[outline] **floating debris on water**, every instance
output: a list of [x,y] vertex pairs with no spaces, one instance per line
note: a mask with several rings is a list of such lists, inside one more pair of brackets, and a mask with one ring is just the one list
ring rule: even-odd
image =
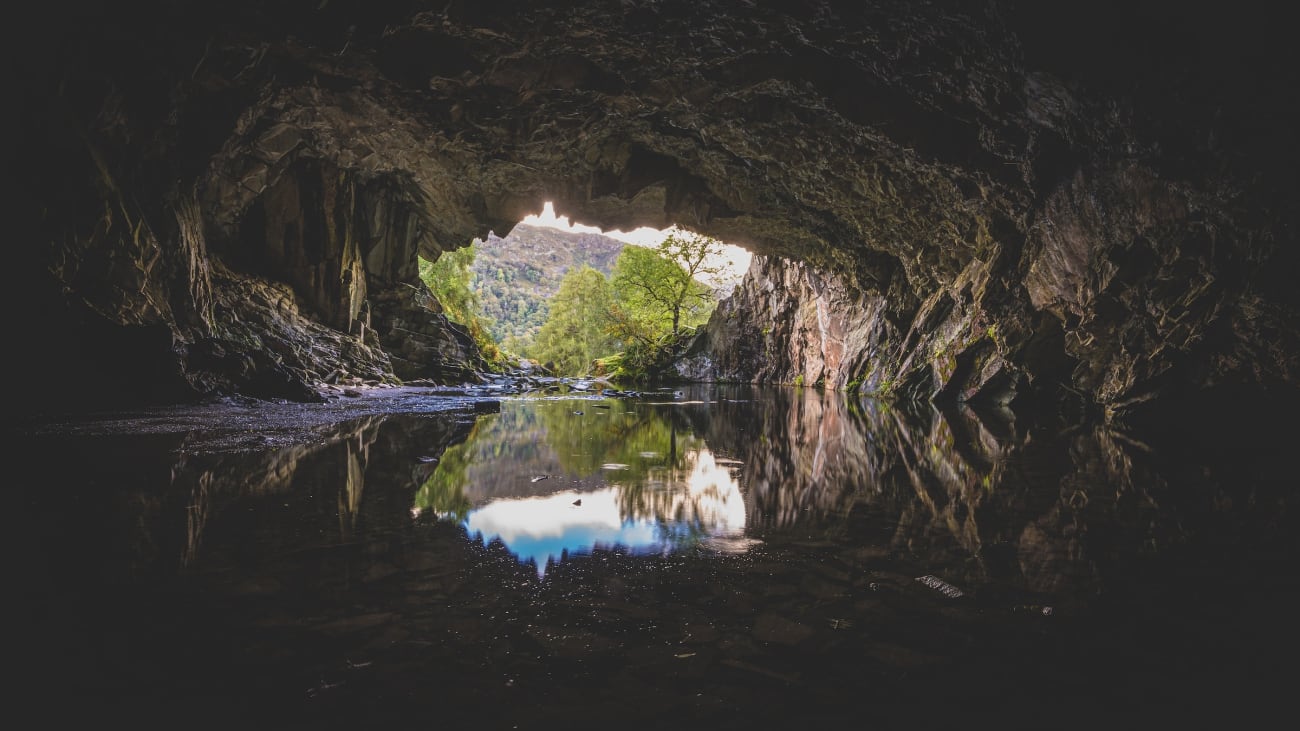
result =
[[309,689],[305,692],[308,698],[313,698],[325,691],[334,689],[340,687],[344,684],[342,681],[333,683],[323,681],[317,686]]
[[930,588],[935,589],[949,598],[957,598],[965,595],[964,593],[956,587],[932,575],[926,575],[915,579],[917,581]]
[[741,554],[762,543],[761,539],[750,538],[742,536],[727,536],[712,536],[702,539],[700,545],[705,548],[721,553],[730,554]]

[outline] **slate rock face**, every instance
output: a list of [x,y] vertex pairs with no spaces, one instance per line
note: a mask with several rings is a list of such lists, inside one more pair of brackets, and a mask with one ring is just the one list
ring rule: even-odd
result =
[[[180,16],[162,5],[136,12],[111,9],[36,31],[21,67],[30,97],[21,122],[30,143],[16,157],[31,183],[18,200],[39,217],[22,246],[22,301],[42,304],[18,329],[49,381],[108,374],[131,395],[258,389],[297,398],[332,371],[456,381],[480,365],[471,343],[444,318],[417,278],[416,261],[509,227],[548,200],[581,222],[611,227],[678,224],[748,247],[758,255],[748,278],[693,347],[680,371],[694,377],[803,383],[943,400],[1077,399],[1117,421],[1182,398],[1222,391],[1295,395],[1300,311],[1287,274],[1296,268],[1293,113],[1260,99],[1289,97],[1285,51],[1214,55],[1214,65],[1188,64],[1175,29],[1145,37],[1167,57],[1098,45],[1096,64],[1051,49],[1062,28],[1024,3],[842,3],[602,2],[540,8],[530,3],[452,3],[421,13],[406,3],[339,2],[223,3]],[[85,369],[92,353],[122,343],[116,368]],[[1221,40],[1244,44],[1226,25]],[[1260,70],[1279,82],[1260,87]]]

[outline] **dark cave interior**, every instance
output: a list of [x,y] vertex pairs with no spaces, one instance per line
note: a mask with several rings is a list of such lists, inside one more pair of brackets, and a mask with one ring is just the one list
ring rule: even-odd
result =
[[[13,45],[22,106],[12,151],[20,223],[14,343],[24,343],[38,411],[57,399],[80,405],[183,401],[218,392],[310,400],[313,383],[337,370],[385,382],[422,377],[453,383],[473,375],[477,354],[418,284],[414,262],[511,224],[547,199],[580,221],[610,227],[678,224],[740,243],[760,255],[748,279],[695,346],[681,373],[703,380],[790,383],[798,372],[827,387],[909,399],[1013,401],[1056,410],[1064,402],[1118,424],[1233,406],[1295,402],[1297,341],[1295,159],[1296,50],[1262,4],[1212,12],[1165,1],[1054,6],[1023,2],[767,2],[453,3],[333,2],[46,4]],[[816,304],[824,321],[811,324],[797,314]]]
[[[1300,404],[1299,53],[1278,7],[1253,0],[1213,8],[1164,0],[1047,3],[1028,0],[609,0],[539,3],[522,0],[152,0],[37,3],[1,46],[19,102],[4,165],[18,225],[6,302],[21,547],[17,662],[41,714],[124,718],[137,727],[410,727],[414,718],[502,727],[603,721],[730,728],[878,720],[883,727],[995,723],[1008,727],[1205,724],[1211,711],[1232,722],[1286,706],[1297,591],[1292,426]],[[754,251],[748,273],[674,366],[688,392],[578,404],[465,396],[485,365],[475,344],[418,277],[418,263],[512,226],[547,201],[574,220],[608,229],[678,225]],[[592,552],[540,572],[430,508],[440,499],[466,512],[498,497],[558,496],[562,517],[578,515],[568,488],[611,487],[635,466],[684,474],[687,455],[730,489],[731,551]],[[375,388],[327,401],[322,382]]]

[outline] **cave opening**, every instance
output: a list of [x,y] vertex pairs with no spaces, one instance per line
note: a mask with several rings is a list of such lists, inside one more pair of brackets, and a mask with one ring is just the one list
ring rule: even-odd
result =
[[[706,323],[715,306],[736,290],[753,256],[741,247],[710,239],[696,261],[672,250],[657,250],[670,237],[687,241],[690,234],[673,226],[662,230],[644,226],[627,232],[580,224],[556,213],[552,202],[546,201],[539,212],[527,215],[503,237],[492,231],[463,248],[441,252],[435,260],[419,258],[420,276],[451,321],[467,328],[492,370],[542,367],[549,372],[569,376],[595,375],[628,379],[634,374],[613,372],[605,363],[621,361],[625,348],[649,345],[670,335],[670,282],[657,278],[683,266],[697,270],[682,276],[696,283],[689,290],[690,300],[681,303],[679,317],[692,333]],[[649,269],[643,252],[623,253],[629,245],[680,258]],[[659,302],[633,298],[646,291],[662,295]],[[560,296],[560,312],[551,317],[551,301]],[[638,373],[643,378],[664,374]],[[544,332],[545,345],[537,339]],[[684,345],[687,335],[677,337]]]
[[[1292,446],[1300,395],[1297,46],[1247,7],[1188,13],[1167,0],[1083,3],[1065,10],[1027,1],[601,0],[562,3],[389,0],[146,2],[67,11],[57,1],[11,42],[19,128],[4,168],[17,179],[5,354],[24,371],[9,432],[18,520],[19,697],[39,701],[42,715],[83,712],[168,729],[199,712],[224,727],[407,727],[430,715],[458,725],[688,726],[994,724],[1096,727],[1121,718],[1163,727],[1286,715],[1300,549]],[[425,287],[420,269],[463,257],[462,247],[526,225],[554,237],[540,217],[623,231],[679,231],[742,244],[754,255],[731,295],[699,323],[677,310],[656,322],[697,329],[661,366],[682,383],[604,386],[582,358],[563,377],[492,371],[473,330],[449,318],[454,298]],[[533,275],[505,251],[494,306],[514,309],[519,339],[545,329],[511,286]]]

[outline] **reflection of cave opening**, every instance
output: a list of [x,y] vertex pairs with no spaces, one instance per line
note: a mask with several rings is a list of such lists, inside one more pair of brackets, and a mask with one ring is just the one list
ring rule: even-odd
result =
[[578,395],[570,399],[527,398],[503,402],[500,412],[481,416],[466,441],[448,448],[414,497],[414,516],[429,511],[440,519],[461,524],[468,536],[489,544],[499,541],[523,563],[533,563],[540,576],[566,556],[609,550],[637,554],[664,554],[701,548],[719,552],[742,552],[751,544],[743,538],[749,515],[739,479],[742,462],[710,448],[696,426],[702,402],[694,401],[695,418],[684,410],[686,402],[637,402]]
[[[438,300],[448,318],[468,328],[489,358],[520,356],[540,361],[547,360],[546,351],[538,347],[538,337],[551,313],[551,300],[559,291],[567,275],[588,266],[609,280],[614,276],[617,261],[625,246],[654,247],[677,230],[641,227],[631,231],[609,230],[572,222],[569,217],[556,214],[553,204],[547,201],[540,212],[525,217],[503,237],[493,232],[465,247],[441,253],[435,260],[419,257],[420,276]],[[709,258],[709,267],[719,270],[697,278],[710,289],[714,303],[726,297],[738,284],[750,262],[752,254],[740,247],[720,242],[720,254]]]

